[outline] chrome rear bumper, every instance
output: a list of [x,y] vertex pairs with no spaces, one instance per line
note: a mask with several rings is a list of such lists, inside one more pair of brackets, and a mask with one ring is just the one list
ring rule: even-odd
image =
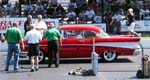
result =
[[28,52],[21,52],[19,57],[22,58],[26,58],[28,56]]

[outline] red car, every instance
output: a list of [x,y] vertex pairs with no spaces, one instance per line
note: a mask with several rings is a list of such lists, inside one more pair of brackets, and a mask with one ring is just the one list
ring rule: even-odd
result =
[[[139,45],[140,39],[139,37],[136,37],[124,35],[111,36],[106,33],[99,27],[98,27],[91,25],[63,25],[59,27],[59,29],[63,37],[59,41],[59,46],[60,58],[90,58],[93,50],[93,42],[95,46],[95,50],[98,54],[102,60],[109,62],[111,62],[117,59],[118,55],[136,55],[140,53],[141,51],[141,49]],[[48,41],[45,39],[43,39],[40,43],[40,52],[39,57],[40,61],[44,61],[47,56],[48,52],[47,49],[47,45]],[[28,41],[24,40],[25,45],[25,50],[21,50],[22,52],[21,56],[27,56],[27,51],[28,49],[27,42]],[[77,37],[77,33],[78,35],[80,32],[80,37]]]

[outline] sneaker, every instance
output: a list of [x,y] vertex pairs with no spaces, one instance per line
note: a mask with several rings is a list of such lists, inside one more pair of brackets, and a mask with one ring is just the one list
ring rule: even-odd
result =
[[14,69],[15,73],[16,72],[20,71],[18,69]]
[[135,35],[135,37],[141,37],[141,33],[137,33],[139,34]]
[[35,71],[38,71],[38,69],[39,68],[35,67]]
[[58,68],[60,66],[57,64],[55,64],[55,68]]
[[30,72],[34,72],[34,69],[31,69]]

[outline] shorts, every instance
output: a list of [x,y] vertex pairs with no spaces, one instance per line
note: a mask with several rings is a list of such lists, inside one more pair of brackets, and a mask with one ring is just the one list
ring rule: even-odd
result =
[[128,31],[134,32],[135,24],[135,22],[133,22],[129,25],[131,26],[128,26]]
[[27,44],[29,45],[28,52],[29,52],[28,55],[31,56],[38,56],[39,52],[39,46],[38,45],[40,44],[37,43],[35,44]]

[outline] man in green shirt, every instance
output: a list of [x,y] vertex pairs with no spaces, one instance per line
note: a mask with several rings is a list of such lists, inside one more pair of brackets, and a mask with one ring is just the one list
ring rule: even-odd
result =
[[20,50],[20,44],[18,43],[21,43],[23,50],[24,48],[23,39],[22,41],[23,37],[23,36],[21,32],[17,27],[18,27],[18,23],[16,22],[14,22],[12,27],[7,29],[6,32],[5,38],[8,44],[8,50],[6,64],[5,71],[8,71],[9,70],[9,66],[11,61],[12,55],[14,55],[14,71],[18,71],[19,56]]
[[51,67],[52,63],[53,63],[52,60],[53,57],[51,56],[54,56],[55,61],[54,59],[55,67],[58,67],[59,65],[59,52],[58,54],[59,48],[58,43],[58,39],[61,38],[61,34],[59,32],[55,27],[54,29],[54,23],[50,23],[50,25],[48,25],[48,30],[44,33],[43,38],[43,39],[47,38],[48,40],[48,59],[49,57],[48,63],[48,67]]

